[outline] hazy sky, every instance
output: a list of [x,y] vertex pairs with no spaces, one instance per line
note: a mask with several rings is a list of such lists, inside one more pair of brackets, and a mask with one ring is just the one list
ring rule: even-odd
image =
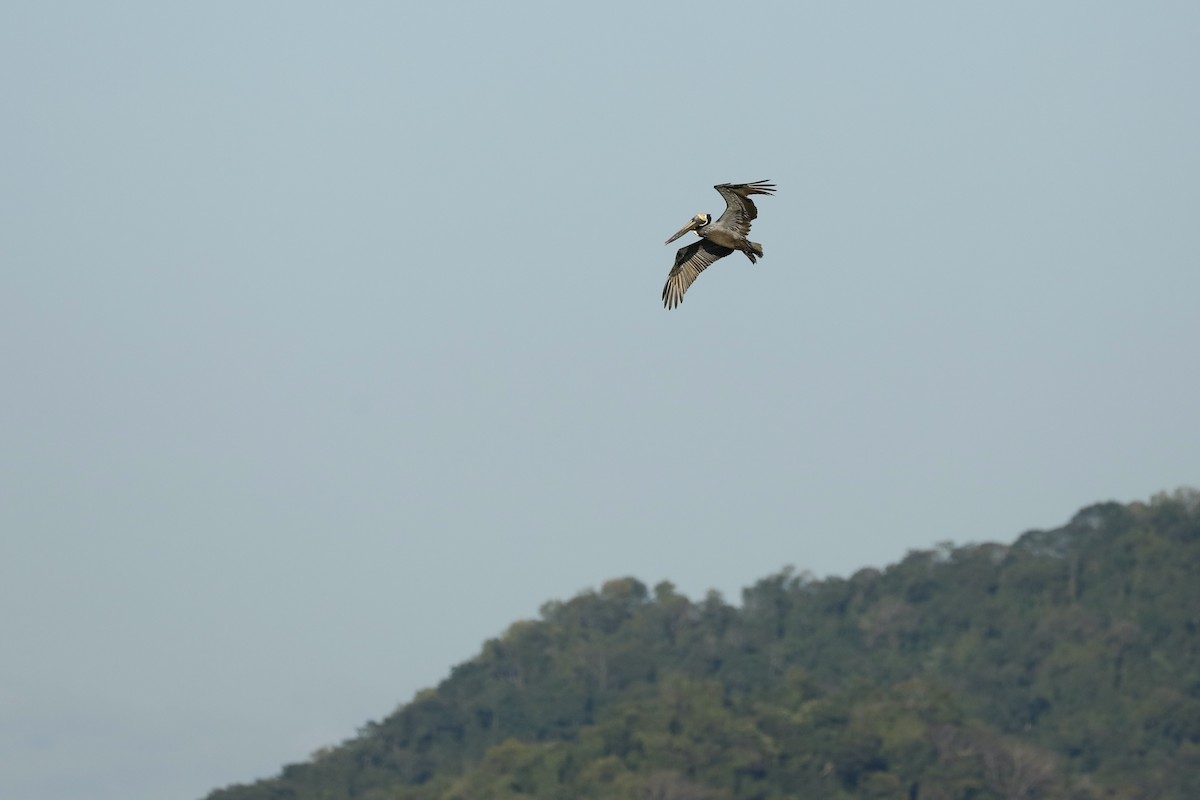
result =
[[[622,575],[672,582],[695,599],[714,587],[736,602],[741,588],[790,564],[823,576],[886,563],[940,541],[1011,540],[1028,528],[1060,525],[1083,505],[1200,483],[1200,5],[1193,2],[648,4],[604,3],[0,3],[0,603],[0,796],[25,800],[194,800],[217,786],[264,777],[386,715],[538,606]],[[753,232],[767,254],[756,266],[735,255],[709,269],[671,313],[659,298],[676,246],[661,243],[695,212],[723,210],[715,182],[775,180]]]

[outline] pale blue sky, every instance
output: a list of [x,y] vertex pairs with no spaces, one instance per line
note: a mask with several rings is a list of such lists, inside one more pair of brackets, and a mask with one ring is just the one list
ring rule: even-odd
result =
[[[727,595],[784,566],[842,575],[942,541],[1010,540],[1027,528],[1054,526],[1091,501],[1135,499],[1200,480],[1200,101],[1200,5],[1193,3],[613,3],[5,3],[0,6],[0,360],[5,388],[0,394],[0,796],[34,800],[194,800],[217,786],[267,776],[391,711],[539,605],[622,575]],[[661,243],[696,211],[722,211],[713,183],[773,179],[754,231],[767,255],[757,266],[733,257],[709,269],[672,313],[659,300],[675,247]]]

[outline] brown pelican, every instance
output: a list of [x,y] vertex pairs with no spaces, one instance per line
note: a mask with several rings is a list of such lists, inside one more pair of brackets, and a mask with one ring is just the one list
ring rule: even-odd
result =
[[698,234],[700,240],[679,249],[663,291],[663,300],[665,308],[672,309],[681,303],[685,292],[703,270],[716,261],[739,249],[753,263],[763,255],[762,245],[748,240],[751,223],[757,216],[757,208],[749,196],[755,194],[772,195],[776,187],[767,180],[742,184],[720,184],[713,187],[724,197],[727,206],[723,214],[714,222],[708,213],[698,213],[682,228],[664,243],[669,244],[691,230]]

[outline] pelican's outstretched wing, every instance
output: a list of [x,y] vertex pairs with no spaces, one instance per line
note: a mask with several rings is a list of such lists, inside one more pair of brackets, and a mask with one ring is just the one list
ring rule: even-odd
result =
[[670,272],[663,291],[664,308],[672,309],[680,304],[686,291],[704,269],[719,259],[732,253],[732,249],[714,243],[702,238],[697,241],[678,250],[673,268]]
[[734,226],[743,236],[747,236],[750,230],[751,223],[757,216],[757,208],[749,196],[755,194],[772,195],[777,188],[767,180],[742,184],[719,184],[714,187],[726,201],[727,207],[725,211],[717,221],[717,225],[725,224]]

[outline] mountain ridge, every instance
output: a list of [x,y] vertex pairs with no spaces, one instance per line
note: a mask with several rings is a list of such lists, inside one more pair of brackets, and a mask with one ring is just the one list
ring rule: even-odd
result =
[[517,621],[443,681],[337,747],[326,748],[270,779],[214,791],[207,800],[485,800],[489,798],[639,798],[663,800],[816,797],[926,800],[1063,797],[1079,800],[1200,797],[1200,555],[1200,491],[1181,489],[1143,503],[1100,503],[1084,508],[1060,528],[1026,531],[1011,545],[987,543],[911,551],[897,564],[824,580],[787,568],[743,590],[741,607],[730,606],[715,591],[694,602],[663,581],[651,589],[629,577],[542,607],[540,619]]

